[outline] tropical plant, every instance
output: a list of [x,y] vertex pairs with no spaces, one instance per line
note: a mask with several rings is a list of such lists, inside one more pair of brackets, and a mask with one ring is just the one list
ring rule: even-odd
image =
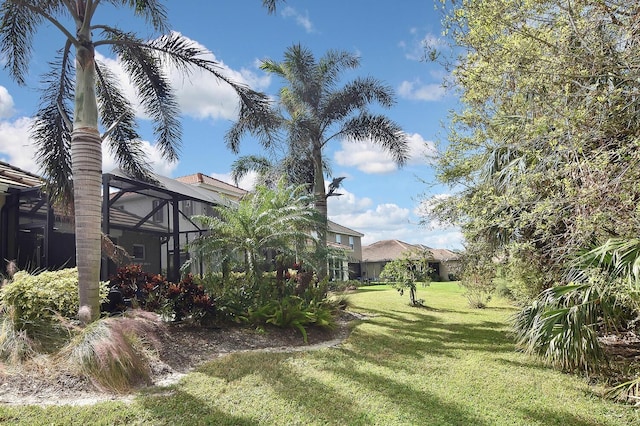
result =
[[638,268],[640,253],[638,239],[611,239],[576,258],[572,265],[574,269],[570,276],[575,282],[569,285],[556,286],[543,291],[536,301],[515,316],[515,327],[518,343],[526,352],[542,356],[546,361],[565,370],[602,371],[607,362],[603,348],[598,339],[603,333],[633,329],[640,315],[640,294],[638,286]]
[[[345,70],[356,68],[359,64],[359,57],[346,52],[330,51],[317,61],[311,51],[299,45],[294,45],[286,50],[283,62],[268,60],[262,62],[261,69],[282,79],[288,84],[279,91],[280,109],[273,112],[273,119],[256,130],[254,122],[240,118],[228,134],[227,144],[234,152],[238,152],[241,135],[246,132],[258,133],[264,147],[270,147],[274,139],[267,136],[282,129],[286,135],[288,158],[297,160],[302,167],[298,167],[300,177],[312,188],[315,205],[324,220],[319,232],[319,241],[326,241],[327,199],[324,178],[324,151],[331,140],[339,139],[358,141],[371,141],[381,146],[390,153],[398,164],[402,165],[408,159],[408,146],[406,137],[399,125],[383,115],[369,112],[369,105],[375,102],[386,108],[393,106],[394,98],[392,90],[374,78],[357,78],[339,87],[340,74]],[[321,279],[326,273],[326,266],[319,270]],[[264,131],[266,124],[272,125],[270,131]]]
[[283,328],[296,328],[301,334],[305,343],[309,342],[306,327],[310,325],[316,325],[320,327],[331,329],[335,327],[335,322],[330,308],[320,303],[307,303],[303,298],[292,295],[288,295],[279,300],[272,300],[259,308],[250,310],[248,314],[249,321],[255,324],[260,324],[264,323]]
[[430,285],[430,275],[433,270],[429,266],[429,259],[432,255],[428,249],[423,251],[412,251],[404,253],[400,258],[391,261],[386,264],[380,274],[380,279],[390,281],[392,286],[403,296],[405,290],[409,290],[410,302],[411,306],[423,306],[424,300],[417,298],[417,282],[421,282],[424,285]]
[[[101,143],[105,141],[124,169],[139,178],[149,177],[140,138],[135,129],[135,107],[122,91],[114,74],[107,67],[96,60],[95,49],[106,45],[118,57],[124,71],[137,91],[143,110],[155,123],[154,129],[159,149],[165,159],[171,161],[177,158],[177,145],[181,135],[178,104],[163,68],[164,64],[172,64],[185,74],[197,69],[210,73],[231,86],[240,98],[240,121],[253,123],[255,128],[260,128],[259,122],[266,120],[264,112],[268,105],[267,98],[243,85],[237,84],[221,73],[218,63],[205,57],[206,51],[180,34],[168,32],[167,13],[160,1],[126,0],[104,2],[93,0],[26,1],[22,0],[5,0],[0,2],[0,51],[4,58],[4,66],[15,81],[23,85],[29,68],[33,38],[39,28],[48,25],[58,30],[62,37],[63,45],[44,80],[41,106],[36,115],[32,135],[38,147],[38,157],[48,182],[48,193],[52,200],[74,201],[76,252],[79,277],[80,316],[85,324],[99,316],[99,282],[101,227]],[[137,16],[145,19],[155,31],[162,34],[157,39],[145,40],[111,25],[94,23],[98,9],[104,5],[128,8]],[[272,12],[275,7],[276,0],[263,0],[263,4]],[[106,130],[100,135],[99,124]]]
[[517,345],[527,353],[538,355],[546,362],[565,371],[601,371],[606,362],[606,356],[598,340],[599,328],[607,325],[611,320],[611,311],[615,305],[615,295],[607,289],[606,284],[595,277],[591,282],[553,287],[542,292],[537,300],[514,316],[514,329],[516,333]]
[[235,205],[214,207],[215,216],[194,216],[194,220],[198,221],[208,228],[208,233],[194,240],[190,245],[195,251],[196,258],[202,258],[218,264],[211,264],[214,270],[225,262],[238,258],[242,259],[247,280],[257,287],[265,269],[263,265],[266,253],[270,251],[302,260],[311,265],[315,264],[309,252],[310,243],[318,243],[314,234],[317,230],[319,221],[318,214],[312,205],[313,201],[304,186],[286,186],[282,179],[275,188],[271,189],[264,186],[259,186]]

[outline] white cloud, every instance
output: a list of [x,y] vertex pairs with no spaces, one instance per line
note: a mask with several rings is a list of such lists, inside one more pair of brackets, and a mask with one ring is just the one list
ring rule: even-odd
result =
[[[393,172],[398,168],[391,155],[378,145],[370,141],[358,142],[343,140],[341,144],[342,149],[336,152],[334,156],[336,163],[342,166],[355,167],[364,173],[375,174],[381,174]],[[407,134],[407,138],[409,147],[409,157],[408,164],[416,165],[429,164],[435,156],[437,152],[434,142],[430,141],[424,140],[420,134],[415,133],[411,134]]]
[[6,88],[0,85],[0,118],[7,118],[11,117],[14,113],[14,104],[13,99]]
[[342,166],[355,167],[364,173],[377,174],[389,173],[395,171],[397,167],[391,156],[371,141],[357,142],[342,140],[341,145],[342,149],[334,153],[334,158],[336,163]]
[[33,173],[38,173],[39,168],[35,159],[36,148],[29,138],[32,121],[30,118],[24,117],[13,121],[0,121],[0,159],[22,169],[29,171]]
[[[142,149],[146,155],[146,159],[151,167],[151,171],[162,176],[171,176],[171,175],[178,165],[178,162],[169,162],[164,159],[156,146],[147,141],[142,141]],[[104,172],[108,172],[118,167],[118,165],[113,155],[109,151],[108,147],[103,142],[102,157],[102,169]]]
[[[366,197],[362,198],[358,198],[352,193],[341,187],[336,191],[343,195],[328,197],[328,210],[332,215],[339,216],[345,214],[353,214],[357,212],[364,212],[368,208],[372,206],[373,202],[370,198]],[[328,181],[324,183],[328,185]]]
[[426,227],[419,224],[419,220],[416,214],[418,208],[412,211],[392,203],[386,203],[373,206],[372,200],[368,198],[359,198],[346,190],[340,190],[344,195],[340,197],[329,197],[328,202],[329,219],[339,224],[364,234],[363,241],[364,246],[378,241],[389,239],[396,239],[410,243],[418,243],[437,248],[463,249],[463,238],[460,229],[452,227]]
[[412,28],[408,31],[411,35],[411,41],[401,41],[397,44],[404,52],[407,59],[415,61],[421,61],[425,60],[428,51],[435,49],[436,50],[440,50],[446,46],[445,40],[431,33],[427,33],[422,37],[418,36],[419,32],[417,28]]
[[[252,170],[239,181],[237,186],[247,191],[251,191],[255,188],[257,181],[258,174]],[[230,184],[236,186],[235,182],[232,178],[230,173],[223,174],[217,173],[210,173],[209,175],[214,178]]]
[[446,89],[440,84],[424,84],[418,79],[411,82],[409,81],[403,81],[398,88],[398,92],[401,97],[412,100],[429,101],[437,101],[443,99],[446,94]]
[[414,165],[429,165],[437,155],[437,149],[433,141],[425,140],[419,133],[414,133],[412,134],[407,134],[407,136],[410,152],[410,158],[408,163]]
[[291,7],[285,7],[282,11],[282,16],[286,18],[290,18],[291,17],[295,19],[296,23],[300,26],[304,28],[307,33],[311,33],[315,32],[314,26],[309,17],[307,12],[303,15]]

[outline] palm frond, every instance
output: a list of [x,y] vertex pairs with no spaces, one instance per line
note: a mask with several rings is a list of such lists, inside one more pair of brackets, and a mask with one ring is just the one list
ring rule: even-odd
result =
[[589,267],[598,267],[603,269],[609,273],[614,277],[619,277],[628,281],[631,285],[638,286],[640,283],[640,239],[636,238],[611,238],[604,243],[581,255],[576,261],[576,266]]
[[51,199],[67,205],[71,204],[73,191],[71,161],[70,155],[71,129],[67,120],[72,116],[73,85],[74,69],[70,55],[70,46],[68,42],[67,48],[60,52],[57,60],[50,63],[50,71],[44,75],[43,80],[44,87],[42,91],[40,108],[36,113],[31,135],[37,147],[37,154],[42,172],[47,182],[46,189]]
[[409,149],[406,136],[399,125],[384,115],[372,115],[363,113],[355,117],[351,118],[344,124],[339,132],[340,136],[356,141],[370,140],[385,149],[393,158],[398,165],[404,165],[409,158]]
[[254,171],[263,176],[269,173],[269,171],[273,169],[274,165],[266,158],[260,156],[250,155],[240,157],[234,161],[231,167],[231,177],[236,184],[238,184],[239,180],[246,176],[249,172]]
[[3,1],[0,10],[0,14],[2,18],[0,21],[0,52],[5,60],[4,68],[9,70],[11,76],[19,85],[25,85],[25,76],[28,71],[31,57],[33,37],[38,27],[43,21],[43,17],[37,13],[24,6],[12,1]]
[[579,370],[594,371],[606,364],[605,354],[598,341],[599,318],[604,314],[603,306],[613,306],[612,301],[606,290],[591,284],[560,286],[545,290],[535,302],[514,316],[513,321],[518,346],[527,353],[541,356],[547,362],[564,370],[570,371]]
[[97,77],[96,92],[99,101],[100,117],[103,127],[112,129],[107,138],[108,148],[123,169],[138,179],[147,180],[150,167],[146,161],[139,135],[136,131],[135,113],[132,105],[120,89],[118,78],[106,67],[96,62],[96,73]]
[[111,46],[113,50],[119,57],[123,67],[137,91],[144,109],[154,122],[154,132],[157,138],[157,145],[164,158],[169,161],[177,161],[182,132],[179,119],[180,109],[169,82],[163,71],[161,60],[147,44],[130,33],[125,33],[113,28],[101,28],[115,42]]
[[317,69],[318,71],[318,81],[321,81],[323,86],[322,90],[325,92],[329,92],[332,87],[336,84],[342,71],[346,69],[352,69],[357,68],[360,64],[360,60],[358,56],[346,51],[330,50],[319,60]]

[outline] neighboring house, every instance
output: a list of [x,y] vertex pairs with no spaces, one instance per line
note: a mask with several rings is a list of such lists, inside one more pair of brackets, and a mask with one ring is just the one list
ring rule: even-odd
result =
[[348,228],[329,220],[327,232],[327,246],[341,250],[346,254],[346,258],[332,257],[329,258],[328,272],[330,280],[340,280],[345,281],[351,279],[358,279],[360,276],[360,265],[362,258],[362,249],[361,238],[365,235],[361,233]]
[[[149,272],[166,272],[171,279],[179,274],[173,265],[183,265],[186,260],[194,257],[184,248],[196,237],[207,231],[191,220],[193,215],[212,215],[214,205],[228,205],[238,202],[248,191],[201,173],[194,174],[173,179],[156,175],[152,176],[157,180],[156,186],[139,182],[128,177],[121,171],[114,171],[104,175],[104,187],[108,187],[110,207],[134,214],[164,229],[164,238],[157,240],[148,240],[135,244],[116,235],[116,242],[130,253],[139,253],[142,257],[134,256],[134,261],[149,267]],[[343,250],[347,256],[330,257],[328,270],[331,279],[344,280],[360,277],[361,239],[363,234],[329,221],[327,236],[327,245]],[[190,266],[193,273],[203,273],[207,269],[201,262],[195,262]],[[114,239],[114,235],[112,231],[105,232]]]
[[[134,253],[134,262],[142,264],[147,272],[166,274],[169,279],[176,280],[180,275],[179,268],[192,256],[185,250],[190,241],[207,231],[191,219],[193,215],[213,215],[213,206],[234,204],[245,191],[238,188],[235,192],[228,189],[234,187],[223,182],[215,180],[221,189],[217,190],[215,185],[211,184],[204,186],[198,185],[197,179],[191,184],[180,180],[157,175],[151,176],[157,181],[152,184],[138,181],[129,177],[122,170],[115,170],[103,176],[103,192],[109,194],[108,201],[110,208],[130,213],[142,218],[138,225],[149,224],[162,230],[157,238],[150,238],[135,242],[128,239],[122,240],[119,235],[112,232],[110,221],[103,219],[103,231],[130,253]],[[196,261],[192,266],[192,271],[196,273],[204,272],[204,266]]]
[[235,201],[239,201],[248,191],[215,178],[201,173],[197,173],[176,178],[177,181],[195,186],[199,188],[214,192],[225,198]]
[[429,267],[444,281],[449,280],[449,275],[453,273],[459,263],[459,256],[454,252],[444,249],[435,249],[419,244],[411,244],[396,240],[382,240],[362,248],[362,260],[361,267],[363,280],[372,281],[378,280],[381,271],[388,262],[401,258],[403,255],[426,250],[430,251]]

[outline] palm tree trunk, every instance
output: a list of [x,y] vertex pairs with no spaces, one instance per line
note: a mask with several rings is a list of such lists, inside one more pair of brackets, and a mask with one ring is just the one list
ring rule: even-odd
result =
[[99,286],[101,251],[101,187],[102,163],[101,140],[98,130],[98,114],[95,90],[95,69],[93,45],[89,42],[77,48],[76,57],[76,79],[74,125],[71,140],[71,155],[74,190],[76,257],[79,278],[79,317],[82,323],[86,324],[98,318],[100,313]]
[[314,146],[312,154],[314,166],[314,196],[315,206],[322,219],[318,231],[318,239],[322,249],[318,251],[323,255],[319,259],[319,264],[317,273],[319,281],[323,279],[327,276],[327,254],[326,256],[328,217],[327,201],[322,164],[322,155],[320,146]]

